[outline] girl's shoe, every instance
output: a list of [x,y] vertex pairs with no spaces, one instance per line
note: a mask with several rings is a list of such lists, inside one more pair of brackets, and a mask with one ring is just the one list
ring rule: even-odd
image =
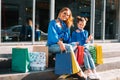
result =
[[94,73],[90,74],[89,74],[88,78],[90,79],[87,80],[91,79],[89,80],[100,80],[100,76],[97,74],[92,74]]
[[100,80],[101,77],[96,73],[94,74],[96,79]]

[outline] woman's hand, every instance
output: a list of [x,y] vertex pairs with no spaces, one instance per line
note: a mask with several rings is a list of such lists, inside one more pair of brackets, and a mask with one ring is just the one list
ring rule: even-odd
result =
[[58,43],[62,52],[66,50],[64,43],[61,41],[58,42]]

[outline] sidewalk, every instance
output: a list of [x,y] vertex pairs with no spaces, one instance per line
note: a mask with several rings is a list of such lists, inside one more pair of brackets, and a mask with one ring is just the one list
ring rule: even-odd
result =
[[101,79],[102,80],[120,80],[120,69],[113,69],[115,70],[110,70],[97,73],[100,75]]

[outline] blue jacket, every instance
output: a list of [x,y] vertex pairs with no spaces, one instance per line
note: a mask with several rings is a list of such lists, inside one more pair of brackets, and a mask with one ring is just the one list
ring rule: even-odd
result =
[[51,21],[50,21],[48,29],[48,36],[47,45],[50,45],[57,44],[57,42],[61,39],[62,39],[64,43],[69,43],[70,41],[70,28],[68,28],[66,24],[62,21],[60,20],[62,27],[60,27],[60,25],[55,22],[57,21],[53,20]]
[[71,41],[74,42],[79,42],[79,45],[84,46],[82,45],[86,44],[86,41],[88,37],[88,31],[87,30],[83,30],[79,32],[76,32],[76,30],[72,32],[72,37]]

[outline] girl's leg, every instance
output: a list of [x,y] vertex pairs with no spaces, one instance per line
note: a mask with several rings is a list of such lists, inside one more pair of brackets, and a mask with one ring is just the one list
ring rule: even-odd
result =
[[85,69],[90,69],[90,66],[88,56],[86,52],[84,52],[84,63]]
[[87,53],[88,51],[88,58],[91,69],[91,70],[93,74],[90,75],[91,78],[100,79],[100,76],[96,73],[96,69],[95,64],[91,55],[89,51],[90,50],[86,50]]
[[87,52],[88,59],[90,66],[91,69],[95,69],[95,64],[91,55],[88,49],[85,49],[86,54]]
[[85,70],[86,68],[85,73],[88,75],[92,73],[91,68],[89,62],[88,56],[86,52],[84,52],[84,60]]
[[91,69],[94,70],[96,69],[95,64],[93,60],[93,59],[89,53],[88,57]]

